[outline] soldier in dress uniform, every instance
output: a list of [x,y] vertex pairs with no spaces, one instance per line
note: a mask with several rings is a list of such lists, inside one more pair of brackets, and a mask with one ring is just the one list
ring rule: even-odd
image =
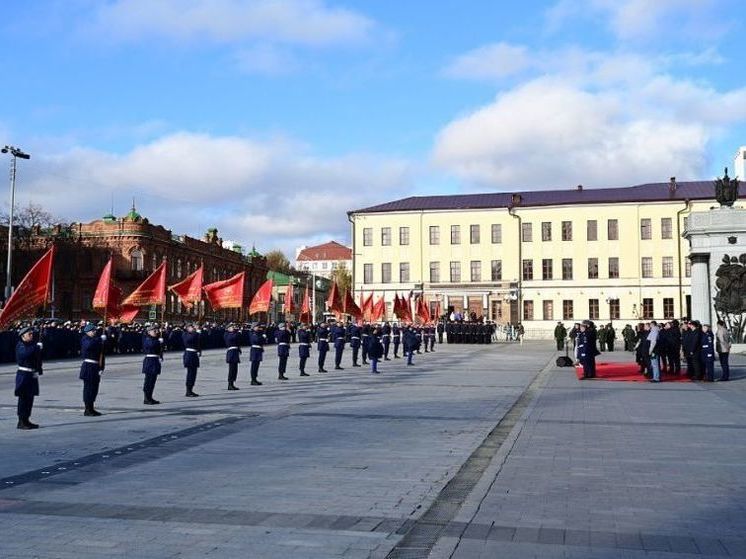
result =
[[352,367],[358,367],[362,366],[358,363],[359,350],[361,345],[361,328],[357,325],[351,322],[348,328],[348,334],[350,341],[350,345],[352,352]]
[[300,324],[297,331],[298,341],[299,366],[300,376],[310,376],[305,371],[306,360],[310,357],[311,334],[305,324]]
[[592,329],[592,325],[588,320],[581,322],[580,330],[578,337],[578,358],[583,367],[583,378],[593,378],[596,376],[595,363],[595,358],[599,353],[596,344],[596,336]]
[[100,380],[104,367],[104,351],[103,344],[107,339],[106,335],[97,336],[97,327],[92,323],[88,323],[83,329],[83,336],[80,343],[81,347],[81,354],[82,362],[79,377],[83,382],[83,398],[85,410],[83,416],[99,416],[102,414],[93,407],[99,391]]
[[714,382],[715,343],[715,338],[713,333],[709,324],[702,324],[702,333],[700,339],[700,359],[704,373],[704,382]]
[[143,339],[142,346],[145,356],[143,361],[142,372],[144,376],[144,381],[143,388],[145,405],[154,405],[161,403],[153,398],[153,392],[157,379],[161,372],[161,365],[163,357],[162,345],[163,341],[160,337],[160,330],[157,324],[146,325],[146,334]]
[[290,349],[290,345],[291,333],[287,324],[279,324],[279,329],[276,336],[277,342],[277,352],[279,360],[278,369],[278,380],[288,380],[285,375]]
[[182,342],[184,349],[182,360],[185,368],[187,372],[186,377],[186,397],[198,397],[199,395],[193,391],[196,380],[197,372],[200,365],[201,349],[200,331],[196,329],[194,323],[188,323],[182,333]]
[[401,329],[399,325],[395,323],[392,327],[392,333],[393,347],[394,345],[393,352],[394,358],[399,358],[398,352],[401,340]]
[[417,336],[414,330],[411,325],[407,325],[403,331],[403,352],[407,359],[407,366],[413,366],[413,355],[415,350],[417,346]]
[[25,430],[37,429],[39,425],[31,422],[30,418],[33,406],[34,398],[39,395],[39,375],[43,374],[42,365],[42,355],[43,343],[34,341],[34,331],[30,325],[19,330],[20,339],[16,346],[15,354],[17,365],[15,388],[14,394],[18,399],[17,411],[18,419],[17,428]]
[[383,346],[383,356],[384,360],[389,361],[389,352],[391,340],[392,329],[390,324],[387,320],[381,329],[381,339]]
[[250,358],[251,367],[250,371],[251,377],[251,385],[262,385],[258,378],[259,367],[263,357],[265,338],[261,325],[257,324],[254,327],[249,337],[250,345]]
[[443,343],[443,336],[445,329],[445,327],[442,320],[437,322],[437,325],[438,343],[441,344]]
[[317,349],[319,353],[318,360],[318,372],[327,372],[324,367],[326,356],[329,349],[329,331],[325,324],[320,324],[317,330]]
[[429,326],[430,346],[430,352],[434,352],[434,346],[436,342],[436,328],[435,324],[431,323]]
[[368,355],[370,344],[370,336],[372,332],[371,326],[368,322],[364,322],[362,329],[361,343],[362,349],[362,364],[368,364]]
[[423,338],[423,334],[422,327],[418,326],[415,326],[414,329],[417,339],[416,353],[421,354],[420,350],[422,346]]
[[378,362],[384,354],[384,346],[382,340],[382,330],[376,326],[373,330],[370,340],[369,354],[371,365],[371,374],[379,374],[378,367]]
[[235,384],[238,373],[238,366],[240,362],[240,355],[242,352],[240,345],[240,336],[236,329],[236,324],[229,324],[224,335],[224,341],[226,348],[226,362],[228,365],[228,390],[234,391],[239,389]]
[[330,334],[331,342],[334,344],[335,354],[334,360],[335,364],[335,370],[343,370],[341,363],[345,346],[346,331],[341,322],[337,322],[336,325],[332,326]]

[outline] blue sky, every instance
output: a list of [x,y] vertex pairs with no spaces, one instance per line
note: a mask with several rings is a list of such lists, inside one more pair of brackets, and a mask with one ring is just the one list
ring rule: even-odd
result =
[[227,238],[265,250],[278,247],[292,253],[294,246],[349,236],[346,210],[415,194],[627,185],[655,181],[711,178],[731,164],[737,146],[746,144],[746,87],[741,56],[746,50],[745,10],[740,0],[638,0],[410,1],[316,0],[43,0],[5,5],[0,26],[0,60],[3,70],[0,142],[18,145],[34,155],[19,171],[20,203],[31,199],[67,220],[87,221],[107,213],[113,197],[116,213],[125,213],[134,195],[141,213],[177,232],[199,235],[213,225]]

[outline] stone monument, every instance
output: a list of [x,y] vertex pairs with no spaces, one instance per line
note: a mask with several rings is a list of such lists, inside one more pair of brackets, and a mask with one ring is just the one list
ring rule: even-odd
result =
[[720,205],[709,210],[691,213],[683,235],[690,244],[692,319],[712,325],[719,319],[726,321],[740,343],[743,336],[743,318],[746,313],[746,209],[734,205],[738,198],[739,181],[729,177],[727,167],[724,176],[714,181],[715,197]]

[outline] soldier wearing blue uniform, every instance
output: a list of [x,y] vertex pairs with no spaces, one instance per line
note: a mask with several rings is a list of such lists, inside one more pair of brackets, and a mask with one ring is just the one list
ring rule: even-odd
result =
[[368,361],[368,355],[370,344],[370,338],[372,330],[370,324],[366,322],[362,328],[361,342],[362,352],[362,363],[367,365]]
[[291,333],[287,324],[280,324],[276,337],[277,343],[277,352],[279,360],[278,371],[278,380],[288,380],[285,375],[290,348]]
[[715,345],[715,338],[713,333],[709,324],[702,324],[702,333],[700,339],[700,352],[699,356],[704,370],[704,382],[714,382]]
[[382,332],[379,328],[375,328],[372,333],[370,340],[369,355],[371,363],[371,374],[379,374],[378,367],[378,362],[384,355],[384,345],[382,341]]
[[381,330],[381,341],[383,345],[383,359],[387,361],[389,360],[389,352],[391,341],[392,328],[390,324],[387,320],[384,324]]
[[240,390],[235,384],[237,379],[238,371],[238,366],[240,362],[240,355],[242,352],[240,345],[240,336],[236,329],[235,324],[229,324],[224,335],[224,341],[226,348],[226,362],[228,365],[228,390]]
[[413,363],[413,355],[418,343],[417,336],[414,330],[411,325],[405,327],[403,334],[403,352],[407,359],[407,365],[412,367]]
[[311,335],[305,324],[301,324],[299,327],[297,332],[298,342],[299,366],[300,376],[310,376],[305,371],[306,360],[310,357]]
[[182,334],[182,340],[184,348],[183,359],[183,364],[187,371],[186,380],[186,397],[198,397],[199,395],[193,391],[196,380],[197,372],[200,365],[201,349],[200,331],[195,329],[194,324],[186,324],[185,330]]
[[599,353],[596,344],[595,332],[593,332],[591,323],[586,320],[581,323],[579,332],[577,338],[577,349],[578,359],[582,365],[584,374],[583,378],[594,378],[596,375],[596,369],[595,358]]
[[351,323],[348,328],[348,334],[350,341],[350,345],[352,352],[352,367],[358,367],[362,366],[358,363],[359,350],[361,345],[361,329],[357,324]]
[[401,330],[399,324],[394,324],[392,328],[393,352],[394,358],[399,358],[398,352],[401,341]]
[[345,340],[346,332],[341,322],[337,322],[337,325],[333,326],[330,333],[331,339],[335,349],[335,370],[343,370],[341,363],[346,341]]
[[250,344],[251,380],[251,385],[263,385],[258,380],[259,367],[263,357],[265,337],[260,325],[256,325],[250,335]]
[[145,405],[154,405],[161,403],[153,398],[153,393],[157,378],[161,371],[161,363],[163,358],[162,347],[162,338],[159,337],[159,330],[158,326],[154,324],[147,327],[147,333],[143,340],[142,344],[145,355],[143,362],[142,371],[144,378],[143,388]]
[[329,349],[329,331],[324,323],[317,328],[317,349],[319,353],[318,360],[318,372],[327,372],[324,367],[326,355]]
[[97,336],[97,327],[92,323],[88,323],[83,329],[83,336],[81,340],[81,356],[82,360],[79,377],[83,382],[83,398],[85,410],[83,416],[98,416],[103,415],[95,409],[94,406],[99,390],[101,375],[104,369],[104,357],[103,344],[107,339],[106,335]]
[[40,426],[31,422],[30,417],[35,396],[39,396],[39,375],[43,374],[42,367],[42,342],[34,342],[34,330],[30,327],[26,327],[19,331],[20,339],[17,344],[15,353],[17,364],[16,380],[14,393],[18,400],[17,410],[18,420],[17,428],[25,430],[36,429]]
[[431,323],[428,327],[428,331],[430,344],[430,352],[434,352],[434,346],[436,342],[436,330],[435,326]]

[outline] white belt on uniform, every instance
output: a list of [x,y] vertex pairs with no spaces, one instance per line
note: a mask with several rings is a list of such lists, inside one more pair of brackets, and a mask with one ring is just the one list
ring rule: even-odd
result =
[[297,345],[302,346],[310,346],[310,344],[308,343],[300,343]]
[[[278,345],[283,346],[288,346],[291,344],[284,342],[278,342]],[[252,347],[254,347],[253,345]]]
[[226,349],[229,350],[239,349],[239,347],[237,346],[231,346]]
[[185,351],[194,352],[198,352],[199,350],[195,348],[185,348]]
[[328,342],[328,339],[326,338],[319,338],[318,341],[321,342]]
[[383,334],[383,337],[391,337],[391,335],[389,334]]
[[160,358],[161,356],[157,354],[146,354],[145,357],[148,358]]
[[36,372],[36,370],[32,368],[18,366],[17,368],[19,371],[26,372],[32,372],[32,373]]
[[360,339],[360,337],[356,336],[352,336],[351,339]]
[[263,349],[263,346],[259,345],[252,345],[249,347],[253,348],[258,349]]
[[84,359],[83,362],[85,363],[96,364],[100,363],[96,360],[92,359]]

